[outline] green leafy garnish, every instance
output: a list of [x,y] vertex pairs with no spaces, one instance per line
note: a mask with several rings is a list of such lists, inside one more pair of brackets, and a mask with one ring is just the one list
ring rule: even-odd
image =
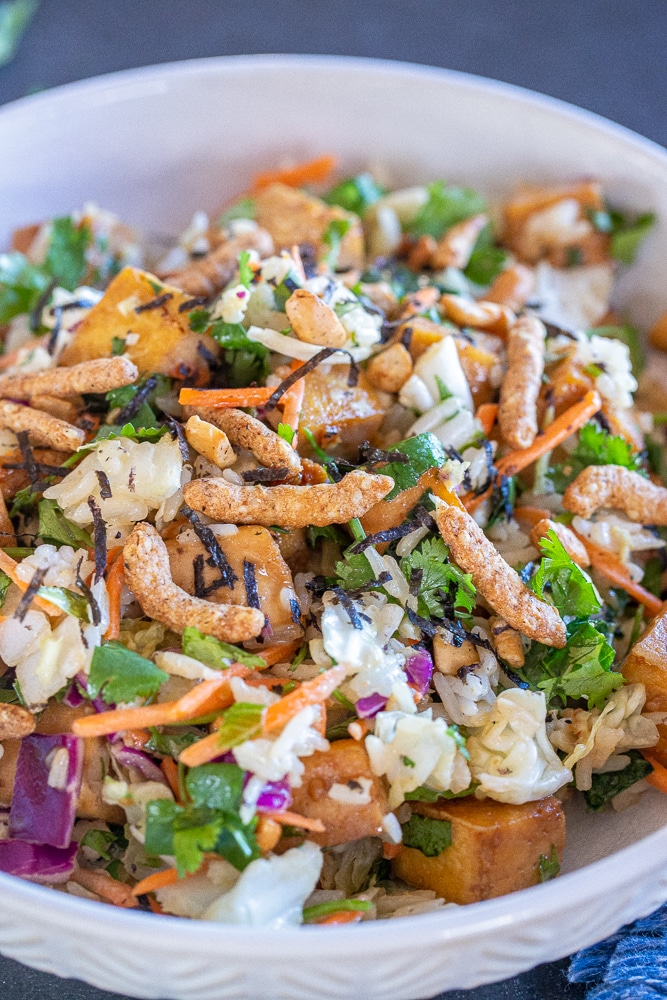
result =
[[503,270],[508,260],[508,253],[500,247],[494,245],[491,227],[487,224],[481,232],[464,271],[466,278],[473,283],[483,286],[490,285]]
[[593,772],[591,788],[583,793],[589,811],[602,811],[617,794],[651,774],[654,768],[637,750],[623,751],[626,756],[630,757],[630,761],[622,770],[597,774]]
[[539,541],[543,557],[536,573],[531,582],[534,593],[540,598],[553,604],[564,617],[585,619],[600,612],[602,604],[601,600],[590,577],[574,562],[553,530],[549,530],[548,534]]
[[6,324],[16,315],[31,312],[41,295],[49,286],[51,279],[43,270],[29,263],[22,254],[15,251],[0,255],[0,325]]
[[81,846],[89,848],[97,853],[103,859],[109,861],[116,859],[127,849],[128,842],[124,835],[123,827],[118,826],[108,830],[90,829],[85,833],[80,842]]
[[404,846],[419,849],[426,857],[436,857],[452,844],[451,822],[447,820],[438,820],[430,817],[413,814],[408,821],[402,828]]
[[455,793],[451,791],[437,791],[426,786],[419,786],[411,792],[406,792],[405,797],[406,801],[422,801],[431,803],[437,801],[439,798],[448,799],[460,798],[472,795],[479,786],[479,782],[473,781],[470,786],[462,791]]
[[642,457],[633,451],[631,446],[623,437],[609,435],[594,422],[589,422],[581,429],[576,447],[565,462],[550,469],[548,474],[556,491],[562,493],[565,489],[583,469],[591,465],[601,465],[612,464],[621,466],[632,471],[643,472]]
[[115,336],[112,338],[111,351],[112,356],[119,356],[124,354],[125,350],[126,341],[121,337]]
[[44,598],[67,614],[71,615],[87,623],[90,621],[89,608],[89,604],[86,598],[82,595],[63,587],[49,586],[41,586],[38,591],[38,596]]
[[329,525],[320,527],[310,525],[307,530],[307,542],[310,547],[315,547],[317,543],[320,539],[334,542],[343,546],[349,543],[349,538],[345,535],[341,529],[334,525]]
[[262,729],[262,718],[264,706],[250,703],[236,702],[225,712],[222,724],[218,730],[218,740],[220,747],[227,750],[259,735]]
[[[111,411],[117,408],[123,409],[130,403],[150,378],[155,379],[155,384],[136,412],[125,425],[133,428],[132,437],[137,431],[149,429],[154,431],[159,430],[161,435],[165,431],[159,423],[155,411],[157,410],[156,397],[164,395],[171,389],[172,380],[159,373],[155,373],[150,376],[144,376],[135,384],[123,386],[108,392],[105,397]],[[118,426],[114,425],[115,436],[119,433]]]
[[89,695],[93,698],[100,696],[110,704],[131,703],[138,698],[151,698],[156,695],[161,685],[168,679],[168,675],[157,667],[153,662],[129,650],[119,642],[112,641],[94,649],[87,688]]
[[12,582],[9,576],[4,571],[0,571],[0,609],[4,606],[6,599],[8,590]]
[[239,278],[239,282],[247,289],[251,288],[254,272],[250,265],[250,253],[247,251],[242,251],[239,256],[238,260]]
[[549,857],[541,854],[538,861],[538,867],[540,882],[543,883],[556,877],[560,872],[560,864],[555,846],[553,844],[551,850]]
[[411,437],[392,446],[392,451],[398,451],[408,456],[409,463],[391,462],[381,466],[378,470],[384,475],[390,476],[394,481],[394,487],[385,498],[386,502],[391,500],[401,492],[416,485],[421,475],[432,468],[440,468],[446,460],[446,455],[442,444],[434,434],[428,432]]
[[217,225],[220,229],[232,221],[239,219],[254,219],[256,214],[256,206],[254,200],[249,198],[244,198],[226,210],[217,220]]
[[145,750],[150,753],[154,753],[172,757],[177,759],[182,751],[201,738],[201,733],[194,730],[180,732],[176,734],[170,734],[161,732],[154,727],[150,729],[151,736],[144,746]]
[[207,331],[224,350],[225,378],[230,387],[244,387],[254,382],[263,382],[268,372],[267,359],[269,352],[262,344],[250,340],[242,324],[230,324],[218,319]]
[[67,519],[65,515],[55,500],[41,499],[38,504],[38,536],[46,543],[58,546],[68,545],[76,549],[81,547],[92,548],[93,544],[89,533],[79,526]]
[[[418,613],[424,617],[442,616],[445,604],[450,604],[452,609],[463,609],[465,614],[470,614],[476,605],[476,591],[470,575],[464,573],[456,566],[449,562],[449,549],[440,537],[427,538],[406,557],[401,560],[401,570],[409,583],[414,572],[421,572],[418,600]],[[449,600],[445,599],[439,591],[443,591]]]
[[277,434],[291,446],[294,439],[295,431],[291,425],[279,422],[277,428]]
[[328,225],[322,237],[323,243],[329,248],[326,258],[327,265],[331,270],[335,270],[338,264],[341,246],[343,239],[351,227],[351,221],[348,219],[333,219]]
[[363,173],[353,177],[347,178],[339,183],[323,196],[324,201],[332,205],[337,205],[362,217],[367,208],[379,200],[384,193],[384,189],[377,184],[371,174]]
[[91,243],[92,233],[87,225],[75,225],[71,217],[62,217],[52,220],[50,237],[45,259],[44,266],[48,273],[57,280],[58,284],[70,291],[74,290],[80,283],[87,271],[86,251]]
[[248,652],[240,647],[224,642],[203,634],[195,627],[189,626],[184,629],[182,639],[182,647],[183,653],[196,659],[215,669],[225,670],[234,662],[241,663],[248,667],[261,669],[266,667],[266,662],[262,657]]
[[205,852],[214,852],[225,858],[239,870],[243,870],[251,861],[260,856],[255,837],[256,817],[248,824],[243,824],[238,815],[243,793],[243,772],[236,764],[206,764],[190,770],[185,779],[185,788],[190,800],[186,807],[164,799],[147,803],[145,845],[148,855],[175,855],[180,877],[200,869]]
[[612,670],[615,654],[603,631],[606,627],[604,623],[575,622],[568,625],[568,636],[566,646],[560,650],[534,642],[528,652],[524,667],[516,672],[534,688],[544,691],[547,703],[566,704],[568,697],[576,700],[587,698],[587,708],[602,707],[610,695],[625,683],[623,675]]
[[39,0],[4,0],[0,5],[0,66],[6,65],[14,58],[20,42],[27,28],[39,5]]
[[486,210],[486,201],[474,190],[457,186],[447,186],[440,180],[428,185],[428,200],[421,208],[412,222],[407,228],[411,236],[418,237],[428,234],[438,240],[452,226]]
[[362,912],[366,912],[373,908],[373,903],[367,900],[355,899],[345,899],[341,900],[334,900],[304,908],[303,913],[303,920],[305,924],[316,922],[321,919],[333,914],[345,911]]
[[346,590],[355,590],[364,586],[375,578],[375,574],[369,562],[364,553],[346,555],[345,559],[336,563],[335,570],[335,575],[340,585]]
[[617,228],[613,233],[611,238],[610,255],[616,260],[627,265],[634,263],[639,247],[654,225],[656,220],[655,213],[645,213],[638,216],[632,221],[625,219],[623,228]]

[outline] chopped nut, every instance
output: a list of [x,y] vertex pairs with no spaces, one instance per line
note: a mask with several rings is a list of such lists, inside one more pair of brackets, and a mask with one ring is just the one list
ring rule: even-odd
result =
[[573,561],[583,568],[590,566],[590,559],[585,547],[574,531],[564,524],[554,521],[549,518],[543,518],[534,525],[530,533],[530,539],[533,545],[539,549],[540,540],[546,536],[550,530],[554,532]]
[[667,525],[667,489],[656,485],[638,473],[616,465],[586,467],[567,488],[563,497],[563,508],[588,519],[599,509],[608,508],[622,511],[632,520],[643,524]]
[[306,343],[335,348],[342,347],[349,336],[333,309],[317,296],[305,289],[296,289],[285,303],[285,310],[291,325],[298,339]]
[[192,407],[187,409],[187,413],[194,413],[209,423],[213,424],[227,435],[232,444],[250,451],[259,463],[269,468],[286,467],[292,476],[298,476],[301,470],[301,460],[293,448],[282,438],[258,419],[236,408],[214,408]]
[[20,739],[34,732],[36,725],[36,721],[32,713],[22,706],[0,702],[0,740]]
[[236,455],[226,434],[212,423],[202,420],[198,415],[193,415],[188,420],[185,426],[185,435],[188,442],[194,450],[198,452],[221,469],[232,466],[236,460]]
[[472,642],[466,640],[459,647],[447,642],[438,633],[433,639],[433,651],[435,666],[438,671],[445,675],[455,675],[460,668],[464,666],[477,665],[480,660],[476,649]]
[[409,352],[401,343],[395,343],[370,360],[366,370],[367,379],[373,387],[385,392],[398,393],[412,373],[413,363]]
[[493,645],[498,656],[510,666],[517,669],[523,667],[525,659],[521,635],[506,622],[502,617],[492,616],[489,620]]
[[523,316],[509,329],[507,349],[508,368],[501,387],[498,416],[499,425],[505,441],[514,449],[526,449],[533,443],[538,431],[536,403],[539,395],[544,365],[546,331],[543,323],[537,317]]
[[487,330],[500,336],[505,336],[516,321],[516,315],[506,306],[494,302],[469,300],[462,296],[446,293],[440,297],[440,303],[448,317],[461,327],[468,326],[476,329]]

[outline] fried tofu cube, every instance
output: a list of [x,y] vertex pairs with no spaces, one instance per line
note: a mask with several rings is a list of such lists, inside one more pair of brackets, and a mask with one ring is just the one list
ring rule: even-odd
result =
[[[124,352],[137,366],[141,372],[155,372],[174,376],[185,375],[196,381],[203,381],[209,370],[198,347],[202,343],[210,353],[217,357],[217,345],[210,337],[194,333],[189,326],[188,311],[179,312],[179,308],[190,297],[179,289],[162,283],[151,274],[132,267],[125,267],[112,281],[101,300],[86,315],[61,357],[61,364],[70,365],[95,358],[111,356],[115,337],[125,342]],[[156,308],[141,309],[164,296],[170,296]]]
[[565,818],[559,801],[552,797],[520,805],[514,805],[468,797],[455,800],[440,800],[434,803],[413,802],[413,813],[451,823],[451,844],[435,856],[429,857],[417,848],[404,846],[392,863],[392,874],[419,888],[433,890],[448,901],[460,904],[470,903],[499,896],[537,884],[540,880],[539,863],[541,855],[550,859],[554,848],[560,862],[565,845]]
[[[628,683],[641,683],[645,686],[647,699],[644,711],[652,712],[667,712],[667,602],[664,602],[660,612],[653,620],[649,628],[633,646],[622,667],[622,673]],[[659,742],[647,752],[661,764],[667,767],[667,724],[658,725]]]
[[[260,606],[275,631],[292,625],[296,636],[303,631],[294,618],[295,611],[289,602],[296,599],[292,575],[281,554],[278,544],[266,528],[252,525],[238,527],[236,531],[218,538],[220,546],[237,579],[234,588],[220,587],[211,591],[206,598],[212,602],[236,605],[249,605],[248,596],[244,582],[244,561],[254,565],[256,583]],[[203,557],[202,581],[207,588],[220,579],[220,571],[207,563],[209,553],[198,539],[181,540],[177,537],[166,541],[174,583],[189,593],[195,594],[194,561],[198,556]]]
[[309,834],[309,838],[321,846],[328,847],[349,842],[367,836],[378,836],[382,831],[383,819],[389,810],[386,791],[382,782],[371,770],[367,753],[363,744],[351,739],[333,741],[329,751],[316,753],[303,759],[305,767],[301,785],[293,790],[295,811],[310,818],[321,820],[326,829],[324,833]]
[[272,236],[276,249],[289,248],[296,244],[309,244],[313,246],[319,260],[326,258],[332,248],[323,240],[331,223],[335,221],[346,221],[350,224],[347,232],[342,236],[336,266],[341,270],[363,267],[364,258],[364,242],[362,226],[357,215],[345,211],[338,206],[330,206],[320,199],[301,190],[276,182],[253,195],[255,206],[255,221]]
[[309,429],[320,448],[339,457],[355,459],[360,445],[377,433],[384,418],[384,407],[381,399],[362,372],[356,386],[348,386],[348,365],[321,366],[305,377],[305,391],[300,417],[299,454],[312,458],[312,450],[308,439],[303,432],[304,427]]
[[459,359],[463,371],[471,391],[475,408],[493,401],[502,376],[502,370],[499,355],[476,344],[471,343],[461,337],[454,337]]

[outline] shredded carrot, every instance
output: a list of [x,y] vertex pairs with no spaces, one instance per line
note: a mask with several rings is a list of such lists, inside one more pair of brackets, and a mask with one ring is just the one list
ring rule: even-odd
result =
[[659,613],[663,603],[660,599],[632,580],[627,569],[618,557],[614,554],[575,531],[575,533],[585,547],[592,566],[613,583],[626,591],[639,603],[643,605],[650,616],[653,617]]
[[266,818],[273,820],[282,825],[286,825],[318,833],[323,833],[326,829],[321,820],[310,818],[293,812],[287,811],[266,811],[261,814]]
[[184,405],[191,405],[209,407],[252,407],[265,405],[275,389],[268,387],[249,387],[233,389],[208,389],[182,388],[179,395],[179,404]]
[[[554,420],[545,431],[539,434],[532,445],[528,448],[511,452],[500,459],[496,464],[499,478],[503,476],[509,477],[513,476],[530,465],[546,452],[554,449],[572,434],[586,424],[594,414],[599,411],[601,404],[600,395],[595,391],[586,392],[584,399],[571,407]],[[488,498],[492,491],[490,486],[486,491],[476,496],[470,492],[462,498],[465,507],[472,513]]]
[[165,912],[163,908],[156,899],[151,896],[147,897],[148,904],[151,910],[154,914],[161,915],[165,915]]
[[523,521],[532,527],[537,524],[540,520],[551,518],[553,512],[546,508],[542,508],[529,506],[519,506],[514,509],[515,519]]
[[385,842],[383,845],[383,858],[390,860],[398,856],[401,850],[401,844],[396,844]]
[[[116,560],[123,550],[123,546],[115,546],[108,550],[107,555],[105,567],[105,571],[109,571],[112,566]],[[93,554],[94,556],[94,550],[92,550]]]
[[292,717],[308,706],[324,702],[346,677],[347,671],[345,666],[339,665],[312,679],[303,683],[300,687],[266,708],[263,720],[263,733],[271,733],[283,729]]
[[276,663],[289,661],[298,650],[301,644],[299,639],[289,643],[279,644],[270,647],[265,651],[258,653],[267,664],[268,667],[276,664]]
[[180,802],[180,792],[178,771],[178,767],[172,757],[165,757],[161,762],[160,767],[177,802]]
[[218,731],[216,730],[200,740],[192,744],[179,754],[179,762],[189,767],[195,767],[209,762],[223,753],[230,748],[221,745]]
[[325,181],[337,166],[337,159],[330,155],[325,155],[312,160],[302,162],[292,167],[257,173],[253,178],[252,191],[258,191],[274,183],[280,183],[294,187],[300,187]]
[[475,415],[482,427],[484,434],[488,437],[497,419],[498,408],[498,404],[486,403],[479,406]]
[[96,894],[114,905],[125,908],[133,908],[137,906],[136,899],[131,888],[115,879],[103,870],[79,868],[71,874],[70,879],[89,891]]
[[646,751],[641,751],[646,760],[653,766],[654,771],[646,777],[647,781],[661,792],[667,794],[667,769],[654,758],[650,756]]
[[340,911],[329,915],[313,922],[319,926],[328,926],[343,925],[362,921],[363,913],[360,911],[349,910],[351,911]]
[[179,879],[177,868],[169,868],[167,869],[153,873],[141,880],[133,887],[132,893],[135,897],[141,895],[151,893],[176,883]]
[[[303,403],[305,392],[305,383],[304,379],[300,379],[286,391],[281,400],[283,407],[283,422],[291,427],[294,432],[293,446],[295,449],[298,443],[298,438],[297,434],[299,425],[299,419]],[[292,371],[298,370],[303,364],[303,362],[294,361],[291,366]]]
[[105,640],[116,640],[120,634],[121,612],[121,595],[124,582],[124,562],[121,549],[119,554],[113,563],[107,575],[106,583],[109,607],[109,624],[105,636]]
[[116,709],[94,715],[90,715],[74,720],[72,727],[73,734],[84,737],[103,736],[123,730],[171,724],[197,718],[227,707],[233,700],[228,681],[233,676],[248,676],[250,669],[242,664],[232,664],[219,679],[201,682],[179,700],[134,708]]
[[[19,578],[16,571],[18,565],[17,561],[0,549],[0,570],[4,571],[18,588],[25,593],[29,585]],[[50,616],[58,616],[63,613],[61,609],[40,596],[34,595],[32,603]]]

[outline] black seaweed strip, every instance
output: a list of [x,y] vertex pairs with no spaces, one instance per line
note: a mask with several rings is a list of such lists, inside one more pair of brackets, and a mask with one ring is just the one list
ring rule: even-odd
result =
[[289,470],[285,467],[276,467],[274,468],[260,468],[246,471],[241,473],[243,480],[250,483],[272,482],[282,480],[287,477]]
[[342,587],[338,586],[331,589],[334,593],[347,614],[350,621],[354,629],[359,630],[363,629],[363,625],[362,616],[356,607],[353,601],[347,592]]
[[368,441],[364,441],[359,448],[359,459],[360,463],[374,464],[385,463],[394,463],[409,464],[410,460],[408,455],[399,451],[387,451],[372,447]]
[[14,613],[13,617],[17,619],[22,623],[29,609],[35,595],[41,586],[46,575],[48,567],[42,567],[36,570],[21,599]]
[[198,553],[193,560],[194,586],[195,597],[202,599],[206,597],[206,587],[204,577],[204,554]]
[[101,611],[99,605],[90,588],[82,578],[80,574],[81,565],[83,561],[83,556],[79,561],[76,572],[76,581],[78,586],[89,605],[93,625],[98,626],[101,622]]
[[93,495],[88,497],[87,503],[93,517],[94,533],[93,531],[95,574],[95,579],[101,579],[105,571],[107,558],[107,533],[106,524],[102,516],[100,508]]
[[215,535],[209,527],[203,524],[198,514],[184,503],[181,510],[191,523],[196,535],[209,553],[215,567],[219,570],[224,581],[224,585],[232,589],[238,579],[227,559]]
[[418,529],[419,525],[412,521],[410,522],[405,522],[399,526],[381,531],[367,536],[350,547],[350,552],[357,554],[361,553],[374,544],[389,543],[410,534],[414,531]]
[[255,569],[255,564],[247,559],[244,559],[243,569],[244,581],[246,591],[248,607],[260,609],[261,605],[257,585]]
[[301,608],[299,603],[296,598],[290,598],[290,606],[292,621],[296,624],[301,624]]
[[418,597],[419,595],[424,573],[423,567],[413,567],[411,572],[409,584],[409,589],[411,596]]
[[173,438],[178,440],[180,453],[182,458],[185,462],[189,462],[190,456],[189,447],[182,424],[171,415],[165,414],[165,421]]
[[96,474],[100,488],[100,493],[101,499],[110,499],[112,496],[112,492],[109,480],[107,474],[101,470],[96,470]]
[[155,388],[157,384],[157,377],[152,374],[146,381],[137,391],[132,399],[120,410],[115,419],[115,423],[119,425],[123,425],[128,422],[136,415],[151,393]]
[[[57,280],[53,277],[48,285],[40,295],[30,315],[29,322],[29,327],[32,332],[36,332],[39,328],[41,324],[41,319],[42,313],[51,295],[57,284]],[[58,325],[58,318],[56,325]]]
[[167,292],[139,306],[135,307],[135,314],[141,314],[141,313],[159,308],[174,297],[172,292]]
[[188,312],[194,309],[204,305],[208,302],[208,298],[205,296],[199,296],[187,300],[180,304],[178,308],[178,313]]

